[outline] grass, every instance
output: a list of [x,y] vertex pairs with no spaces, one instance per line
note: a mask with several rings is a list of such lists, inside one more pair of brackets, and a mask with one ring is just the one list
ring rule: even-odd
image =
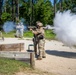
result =
[[32,32],[31,31],[28,31],[24,32],[24,37],[28,37],[32,38],[33,36]]
[[55,35],[52,30],[45,30],[45,38],[47,39],[51,39],[49,40],[55,39]]
[[13,32],[7,32],[9,33],[2,32],[3,36],[6,37],[12,37],[13,38],[15,34],[15,31],[11,31]]
[[26,68],[31,69],[29,65],[29,64],[19,61],[15,60],[13,60],[5,58],[0,58],[0,74],[3,75],[13,75],[15,73],[20,71],[21,70],[26,70],[28,69]]
[[[52,30],[45,30],[45,38],[48,39],[55,39],[55,35]],[[2,32],[4,37],[12,37],[13,38],[16,32],[17,31],[13,31],[8,33]],[[24,35],[25,39],[26,37],[31,38],[33,37],[33,35],[31,31],[26,31],[25,33],[24,31]]]

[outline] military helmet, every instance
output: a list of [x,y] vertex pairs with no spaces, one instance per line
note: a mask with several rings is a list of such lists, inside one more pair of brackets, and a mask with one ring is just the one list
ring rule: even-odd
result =
[[44,25],[40,22],[36,24],[39,26],[42,27]]

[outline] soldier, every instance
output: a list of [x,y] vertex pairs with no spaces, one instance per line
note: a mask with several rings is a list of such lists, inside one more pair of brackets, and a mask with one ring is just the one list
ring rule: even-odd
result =
[[18,37],[19,39],[20,35],[20,24],[18,22],[16,25],[16,33],[15,37]]
[[20,24],[20,37],[23,38],[24,26],[22,22]]
[[[37,48],[36,49],[37,46],[38,44],[39,55],[37,59],[40,60],[42,60],[42,58],[46,58],[44,46],[45,46],[45,42],[44,33],[43,24],[41,22],[37,21],[36,23],[37,25],[37,29],[36,30],[30,29],[34,35],[35,37],[34,45],[36,50]],[[36,52],[38,51],[35,51],[35,54],[38,54]]]
[[23,36],[23,34],[24,26],[22,22],[20,24],[19,22],[16,26],[16,37],[22,38]]

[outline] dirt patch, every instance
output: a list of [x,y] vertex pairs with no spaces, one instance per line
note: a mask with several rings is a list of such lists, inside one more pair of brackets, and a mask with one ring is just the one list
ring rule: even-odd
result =
[[45,58],[42,60],[41,61],[37,60],[36,61],[36,68],[41,69],[43,71],[45,71],[57,74],[58,75],[76,75],[76,49],[67,47],[68,46],[63,45],[63,43],[57,41],[51,40],[53,41],[46,41],[45,49],[46,51],[46,58]]

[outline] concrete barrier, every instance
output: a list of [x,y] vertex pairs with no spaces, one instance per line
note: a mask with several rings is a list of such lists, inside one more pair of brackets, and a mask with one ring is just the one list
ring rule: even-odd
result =
[[34,68],[35,68],[35,61],[34,56],[34,52],[22,52],[10,51],[0,51],[0,57],[12,59],[18,60],[26,62],[29,62],[31,67]]

